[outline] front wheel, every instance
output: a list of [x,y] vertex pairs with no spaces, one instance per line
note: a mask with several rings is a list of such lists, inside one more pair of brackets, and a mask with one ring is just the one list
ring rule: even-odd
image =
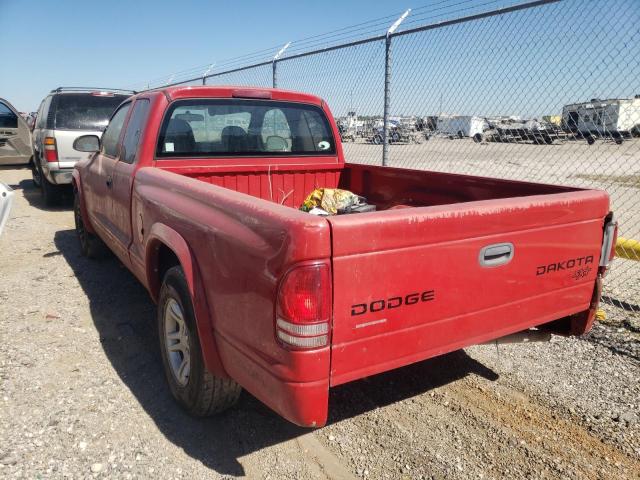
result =
[[173,397],[190,414],[196,416],[208,416],[222,411],[236,404],[242,389],[234,380],[217,377],[206,369],[202,355],[191,298],[183,270],[178,265],[169,269],[165,275],[159,297],[157,315],[158,329],[161,354],[166,377]]

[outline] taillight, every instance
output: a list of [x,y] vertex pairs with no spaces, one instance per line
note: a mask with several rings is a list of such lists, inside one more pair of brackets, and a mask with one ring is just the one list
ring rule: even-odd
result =
[[45,137],[44,142],[44,148],[45,160],[48,162],[58,162],[58,157],[56,143],[55,138],[51,137]]
[[618,232],[618,225],[613,216],[613,214],[610,214],[604,228],[603,241],[600,258],[599,268],[599,272],[603,277],[606,275],[610,262],[614,259]]
[[276,314],[276,334],[279,340],[288,346],[300,349],[318,348],[328,345],[331,310],[331,283],[330,270],[327,264],[300,265],[289,271],[282,280],[279,287]]

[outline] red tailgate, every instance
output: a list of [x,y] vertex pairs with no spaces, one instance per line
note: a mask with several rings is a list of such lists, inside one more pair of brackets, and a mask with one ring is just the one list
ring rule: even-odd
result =
[[577,191],[556,194],[493,200],[331,217],[333,251],[334,311],[331,382],[335,385],[512,333],[587,309],[593,292],[603,235],[603,221],[609,210],[607,194],[599,191]]

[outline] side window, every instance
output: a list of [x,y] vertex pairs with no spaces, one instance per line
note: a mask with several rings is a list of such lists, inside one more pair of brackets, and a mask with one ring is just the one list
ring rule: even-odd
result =
[[42,106],[38,113],[37,120],[36,128],[43,129],[41,128],[46,128],[48,113],[52,100],[52,96],[48,96],[43,102]]
[[138,99],[135,104],[125,132],[125,135],[123,141],[123,151],[120,160],[127,163],[134,163],[136,159],[137,149],[140,137],[141,137],[149,109],[150,103],[148,99]]
[[18,120],[17,116],[8,106],[1,102],[0,103],[0,128],[18,128]]
[[118,153],[118,143],[123,126],[129,109],[132,103],[127,103],[119,108],[112,117],[107,128],[102,137],[102,153],[112,157],[116,157]]
[[264,115],[261,135],[263,143],[267,151],[275,150],[284,151],[291,151],[292,141],[291,131],[285,115],[281,109],[272,109],[267,111]]

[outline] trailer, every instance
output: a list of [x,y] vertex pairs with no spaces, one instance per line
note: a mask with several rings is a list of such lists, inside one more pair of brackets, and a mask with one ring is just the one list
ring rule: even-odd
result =
[[484,137],[484,133],[487,128],[487,124],[484,118],[475,116],[464,116],[440,115],[437,119],[436,132],[447,136],[451,139],[469,137],[478,143],[482,141]]
[[570,104],[563,107],[562,120],[562,128],[567,132],[586,139],[589,144],[593,144],[596,138],[611,139],[620,145],[626,137],[640,136],[640,94],[633,98],[609,99],[603,100],[593,99],[589,102]]
[[525,120],[504,119],[496,121],[489,122],[491,129],[490,139],[501,142],[515,142],[530,141],[536,144],[545,144],[550,145],[556,140],[565,136],[561,129],[555,124],[544,121],[538,121],[537,119]]

